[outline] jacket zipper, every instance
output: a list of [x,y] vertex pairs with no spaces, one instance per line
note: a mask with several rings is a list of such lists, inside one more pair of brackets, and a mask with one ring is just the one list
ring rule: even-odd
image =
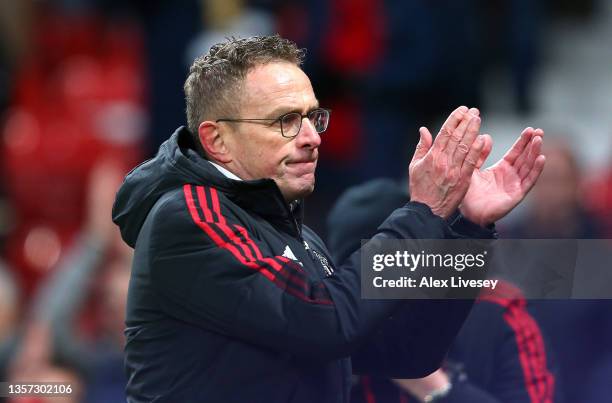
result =
[[325,256],[313,249],[311,249],[307,242],[303,239],[301,227],[298,224],[294,214],[290,207],[286,205],[289,214],[292,220],[293,225],[295,228],[298,235],[298,239],[302,242],[311,260],[315,262],[319,262],[325,273],[325,277],[330,277],[333,273],[333,271],[330,264],[328,260]]

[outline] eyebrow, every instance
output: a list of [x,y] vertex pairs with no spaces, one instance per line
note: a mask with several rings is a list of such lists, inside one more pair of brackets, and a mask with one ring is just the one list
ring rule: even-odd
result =
[[[281,116],[287,113],[293,112],[297,112],[302,113],[301,109],[296,107],[280,106],[268,114],[267,113],[267,118],[271,119],[276,119]],[[319,101],[317,100],[316,100],[315,104],[308,109],[307,112],[316,109],[320,107]]]

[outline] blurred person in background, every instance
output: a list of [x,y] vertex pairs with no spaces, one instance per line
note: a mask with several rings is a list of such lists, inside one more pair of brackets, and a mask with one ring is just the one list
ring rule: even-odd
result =
[[175,129],[176,122],[184,118],[184,95],[181,90],[189,65],[185,60],[189,45],[204,27],[203,3],[208,0],[182,0],[179,5],[175,2],[164,0],[136,0],[129,3],[134,5],[141,21],[144,35],[144,54],[145,60],[144,73],[148,80],[146,105],[150,121],[149,144],[144,155],[153,155],[159,146],[166,138],[166,134]]
[[206,52],[214,45],[222,41],[227,37],[247,37],[259,35],[270,35],[276,32],[275,20],[271,14],[261,9],[252,7],[247,0],[201,0],[204,29],[188,44],[185,57],[185,65],[189,65],[195,58]]
[[[192,60],[198,55],[208,50],[210,46],[228,36],[250,36],[260,34],[270,34],[277,31],[277,15],[273,12],[285,1],[273,0],[182,0],[179,7],[176,3],[164,0],[135,0],[128,2],[142,24],[144,35],[145,56],[146,60],[145,67],[148,84],[147,90],[148,94],[147,104],[150,120],[149,142],[146,155],[153,155],[161,143],[166,140],[167,134],[176,128],[176,122],[184,121],[184,95],[181,88]],[[125,2],[113,1],[120,4]]]
[[95,165],[106,157],[130,167],[140,157],[147,121],[144,108],[145,87],[141,33],[132,19],[112,19],[85,3],[59,2],[29,2],[28,14],[30,42],[13,73],[8,109],[3,115],[0,129],[2,173],[2,181],[8,203],[12,206],[13,216],[4,247],[4,256],[23,292],[24,302],[28,302],[42,279],[51,273],[81,231],[85,221],[88,176]]
[[[81,380],[78,374],[73,370],[60,366],[43,365],[38,367],[33,371],[11,379],[10,382],[17,383],[21,382],[26,383],[39,383],[43,384],[54,383],[61,383],[66,386],[70,385],[70,393],[63,394],[59,396],[35,396],[11,397],[7,399],[7,403],[82,403],[83,393]],[[37,364],[40,365],[45,363],[38,362]]]
[[[120,165],[111,159],[97,163],[90,175],[88,189],[88,213],[84,229],[49,280],[44,284],[37,302],[39,317],[49,325],[56,359],[77,368],[84,377],[84,402],[99,403],[125,400],[125,386],[127,382],[123,368],[123,358],[125,314],[132,251],[121,242],[119,231],[108,218],[111,214],[114,198],[124,171]],[[83,315],[89,330],[83,328]]]
[[[601,170],[599,171],[588,180],[585,186],[586,197],[589,211],[594,215],[601,229],[601,236],[604,238],[612,238],[612,158],[610,158],[611,162]],[[608,154],[612,157],[612,148]]]
[[[80,403],[82,396],[82,378],[76,368],[57,362],[53,359],[52,339],[50,335],[50,330],[47,324],[36,320],[27,320],[24,324],[24,329],[20,335],[19,344],[12,358],[6,380],[11,383],[28,383],[39,382],[43,383],[56,382],[63,383],[70,386],[70,392],[65,396],[60,397],[62,402],[71,403]],[[7,397],[7,403],[50,403],[58,401],[58,397],[20,396]]]
[[118,162],[106,160],[98,163],[90,174],[87,195],[87,218],[82,231],[59,262],[53,273],[44,280],[36,294],[25,322],[24,336],[20,340],[16,353],[12,358],[11,379],[29,380],[51,378],[57,371],[65,374],[77,390],[72,397],[76,401],[95,403],[124,401],[126,380],[123,368],[124,327],[125,309],[132,252],[121,242],[118,230],[109,218],[115,193],[124,172]]
[[505,238],[543,238],[569,238],[580,239],[599,238],[602,234],[598,220],[586,207],[583,176],[569,139],[553,138],[547,144],[545,150],[548,165],[526,203],[527,209],[519,221],[504,229]]
[[[423,401],[436,390],[443,390],[434,401],[453,403],[521,402],[532,403],[560,401],[555,380],[556,367],[551,358],[551,348],[545,341],[538,324],[526,309],[527,303],[520,289],[506,281],[500,281],[495,290],[483,290],[454,341],[441,368],[424,378],[416,379],[391,379],[374,375],[364,375],[357,379],[351,394],[351,402],[356,403],[403,403]],[[410,199],[404,182],[387,179],[376,179],[351,188],[340,197],[328,215],[328,236],[330,249],[336,262],[340,263],[361,246],[361,240],[370,239],[387,216]],[[416,309],[430,311],[434,309],[443,310],[454,304],[461,304],[465,301],[424,300],[412,302]],[[459,220],[453,226],[466,225]]]
[[[558,358],[559,370],[558,386],[567,401],[598,402],[606,400],[610,394],[609,377],[605,381],[599,372],[608,358],[610,335],[612,335],[611,302],[604,300],[558,300],[534,300],[529,309],[550,338],[550,342]],[[547,165],[526,203],[526,211],[512,225],[500,228],[500,235],[505,238],[538,239],[564,238],[569,239],[589,239],[602,237],[600,221],[586,206],[586,196],[583,185],[584,180],[581,168],[574,151],[573,142],[568,138],[560,137],[549,139],[544,151],[547,157]],[[603,374],[610,374],[607,369]]]

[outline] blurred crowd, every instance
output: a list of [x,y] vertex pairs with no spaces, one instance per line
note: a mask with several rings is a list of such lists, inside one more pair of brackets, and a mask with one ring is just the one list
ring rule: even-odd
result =
[[[178,2],[159,0],[8,0],[0,2],[0,215],[0,381],[70,381],[75,392],[63,402],[125,402],[123,388],[126,382],[122,359],[124,316],[132,250],[123,244],[110,216],[116,190],[129,169],[155,153],[157,146],[185,121],[182,86],[191,60],[225,37],[280,33],[308,49],[305,69],[323,106],[333,109],[330,127],[324,138],[315,194],[307,202],[306,223],[322,233],[329,208],[344,188],[377,177],[403,178],[421,126],[432,127],[458,105],[478,106],[487,117],[482,95],[484,72],[500,64],[507,66],[514,94],[508,115],[524,115],[538,109],[532,93],[547,24],[556,18],[574,17],[586,25],[601,2],[512,0],[508,1],[456,0],[431,1],[371,0],[185,0]],[[546,142],[547,167],[524,209],[499,226],[500,236],[522,238],[612,238],[612,164],[598,173],[585,170],[573,151],[580,140],[567,134]],[[606,301],[534,301],[532,311],[550,342],[561,371],[556,383],[565,401],[600,401],[611,394],[612,364],[612,304]],[[3,399],[33,403],[59,400],[40,398]]]

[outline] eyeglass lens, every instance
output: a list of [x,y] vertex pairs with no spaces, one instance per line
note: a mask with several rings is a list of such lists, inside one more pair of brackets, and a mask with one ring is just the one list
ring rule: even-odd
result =
[[[285,115],[281,121],[283,135],[287,137],[293,137],[297,135],[301,127],[302,121],[302,115],[296,112]],[[327,128],[329,120],[329,115],[328,111],[321,109],[311,111],[308,115],[308,118],[318,133],[324,132]]]

